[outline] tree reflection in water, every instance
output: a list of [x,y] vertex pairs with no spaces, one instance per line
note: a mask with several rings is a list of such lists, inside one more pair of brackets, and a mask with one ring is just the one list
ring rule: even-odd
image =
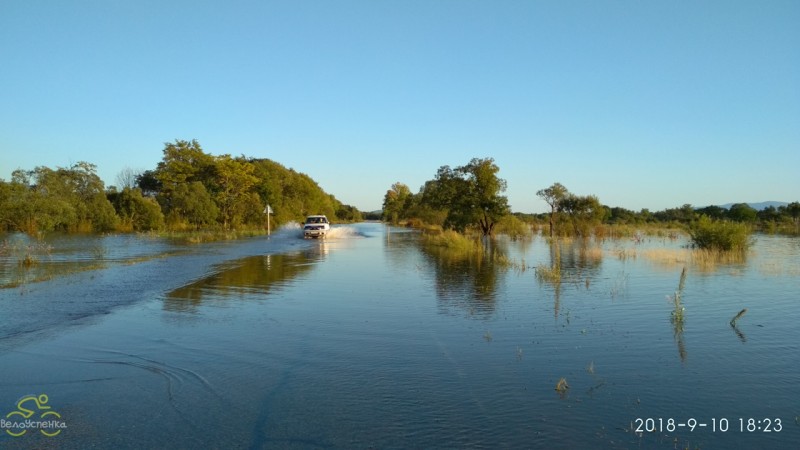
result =
[[193,312],[204,303],[225,301],[235,296],[238,300],[252,296],[260,298],[287,284],[291,280],[310,271],[324,257],[325,249],[322,244],[307,251],[300,253],[263,255],[245,258],[221,266],[220,271],[209,276],[176,289],[166,294],[163,306],[164,310],[180,312]]

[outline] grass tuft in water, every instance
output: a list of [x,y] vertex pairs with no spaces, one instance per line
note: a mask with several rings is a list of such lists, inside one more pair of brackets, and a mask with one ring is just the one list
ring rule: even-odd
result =
[[671,298],[675,307],[671,313],[671,321],[675,327],[675,331],[676,335],[683,331],[684,322],[685,316],[684,317],[685,309],[682,303],[682,296],[685,285],[687,270],[685,266],[681,273],[678,289]]
[[551,265],[539,264],[535,267],[536,278],[541,282],[545,282],[554,285],[559,285],[562,279],[560,243],[556,241],[550,241],[551,255]]
[[479,240],[464,235],[452,230],[446,230],[440,233],[425,233],[422,237],[424,244],[436,247],[442,247],[455,252],[461,252],[468,254],[479,252],[483,250],[482,246]]
[[555,387],[555,392],[556,390],[559,394],[563,394],[566,393],[569,388],[568,382],[567,382],[566,378],[562,377],[557,383]]

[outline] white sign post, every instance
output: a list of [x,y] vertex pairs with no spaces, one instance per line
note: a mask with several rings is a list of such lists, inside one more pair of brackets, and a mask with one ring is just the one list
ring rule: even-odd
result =
[[268,232],[268,237],[271,233],[270,224],[270,215],[273,214],[273,210],[271,208],[269,204],[267,204],[264,210],[264,214],[268,215],[267,216]]

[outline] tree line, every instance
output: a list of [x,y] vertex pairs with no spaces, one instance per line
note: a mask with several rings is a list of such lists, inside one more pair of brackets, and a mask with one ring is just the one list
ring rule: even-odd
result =
[[301,221],[307,214],[324,214],[341,221],[361,221],[361,214],[355,207],[344,204],[326,192],[310,177],[271,160],[225,154],[216,156],[205,153],[197,140],[165,143],[162,159],[154,169],[136,172],[126,168],[118,177],[119,186],[106,187],[97,174],[95,164],[79,162],[69,167],[53,169],[41,166],[30,170],[15,170],[10,181],[0,180],[0,231],[20,231],[32,234],[51,231],[84,232],[171,230],[194,230],[210,228],[232,229],[263,226],[265,222],[265,208],[268,203],[274,212],[274,223]]
[[[506,223],[511,215],[506,196],[502,195],[506,188],[506,181],[498,177],[499,169],[492,158],[474,158],[466,165],[453,168],[441,166],[434,178],[424,183],[417,194],[413,193],[406,184],[399,182],[393,183],[384,195],[382,219],[389,222],[417,221],[463,232],[467,228],[475,228],[485,235],[492,234],[497,223]],[[651,213],[647,208],[637,212],[623,208],[603,205],[596,195],[579,195],[571,192],[560,183],[538,190],[535,194],[549,205],[550,212],[542,214],[514,214],[517,218],[546,225],[550,236],[589,236],[601,225],[640,225],[648,223],[674,223],[688,225],[706,217],[712,220],[737,222],[759,227],[767,231],[785,230],[797,232],[800,227],[800,203],[794,202],[776,208],[771,206],[759,211],[744,203],[735,204],[728,208],[713,206],[698,208],[688,205]]]

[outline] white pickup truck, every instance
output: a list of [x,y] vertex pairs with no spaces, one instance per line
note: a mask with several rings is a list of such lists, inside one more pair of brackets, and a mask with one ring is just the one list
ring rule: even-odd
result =
[[330,229],[330,223],[325,215],[311,215],[306,218],[303,229],[304,238],[314,238],[325,237]]

